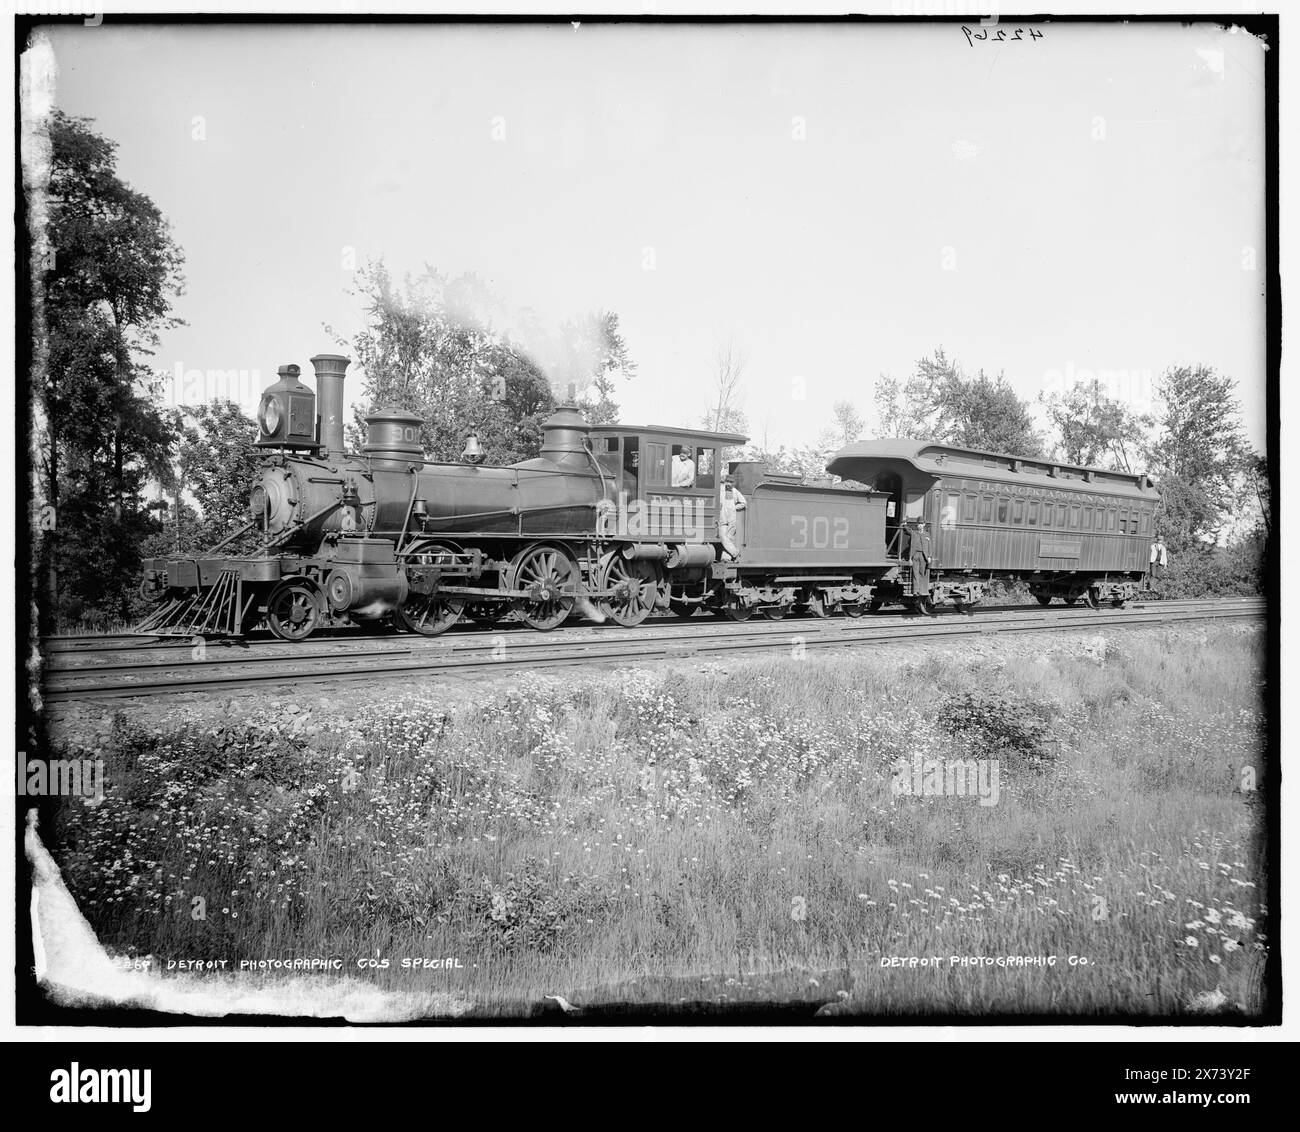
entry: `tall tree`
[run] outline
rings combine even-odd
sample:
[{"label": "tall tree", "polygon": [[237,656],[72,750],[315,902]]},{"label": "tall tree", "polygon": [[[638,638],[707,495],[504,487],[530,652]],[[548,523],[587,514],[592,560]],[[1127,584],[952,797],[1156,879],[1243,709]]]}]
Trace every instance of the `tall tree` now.
[{"label": "tall tree", "polygon": [[819,437],[821,447],[827,450],[828,454],[860,439],[866,423],[851,401],[842,400],[834,403],[832,413],[832,423]]},{"label": "tall tree", "polygon": [[1131,410],[1120,401],[1106,396],[1101,380],[1095,378],[1090,382],[1077,382],[1064,394],[1054,394],[1041,398],[1060,438],[1055,447],[1060,458],[1069,463],[1088,466],[1102,466],[1112,470],[1134,471],[1133,463],[1143,448],[1146,432],[1154,422],[1150,417]]},{"label": "tall tree", "polygon": [[180,323],[170,314],[172,300],[183,292],[182,253],[172,240],[170,227],[152,200],[124,184],[116,174],[116,145],[93,130],[89,119],[69,117],[56,109],[48,122],[49,159],[45,178],[28,176],[46,222],[40,246],[47,248],[37,299],[45,339],[37,381],[42,418],[39,439],[44,500],[55,517],[55,529],[47,532],[42,548],[51,608],[68,617],[126,617],[139,561],[135,547],[157,523],[143,497],[150,480],[167,478],[172,422],[154,401],[157,384],[144,365],[162,330]]},{"label": "tall tree", "polygon": [[877,436],[882,438],[930,440],[931,427],[920,402],[922,392],[913,380],[906,385],[891,377],[881,374],[876,383],[873,395],[878,423]]},{"label": "tall tree", "polygon": [[616,398],[617,378],[630,379],[637,369],[620,329],[618,314],[601,310],[561,324],[558,355],[550,369],[562,396],[567,399],[571,390],[577,395],[579,405],[590,423],[600,425],[616,423],[620,414]]},{"label": "tall tree", "polygon": [[[234,401],[215,400],[201,405],[182,409],[181,437],[178,446],[178,483],[191,493],[201,513],[187,526],[179,491],[173,507],[173,521],[183,524],[177,535],[183,550],[199,553],[224,540],[248,522],[249,493],[258,471],[261,456],[253,446],[258,426]],[[230,547],[230,554],[254,549],[259,539],[251,534]]]},{"label": "tall tree", "polygon": [[[421,274],[395,282],[382,260],[369,263],[359,272],[353,293],[361,300],[364,325],[349,344],[335,331],[335,338],[350,349],[365,375],[367,400],[373,407],[399,407],[419,414],[423,420],[422,445],[434,460],[459,459],[468,433],[476,434],[489,463],[510,463],[536,456],[541,446],[540,424],[555,404],[550,385],[540,367],[505,336],[495,331],[485,313],[495,301],[479,279],[472,275],[451,278],[427,266]],[[358,431],[368,410],[357,406],[355,427]]]},{"label": "tall tree", "polygon": [[711,431],[745,433],[748,427],[746,417],[741,405],[741,383],[748,360],[746,352],[730,336],[725,344],[718,345],[715,350],[713,362],[713,385],[702,423],[704,428]]},{"label": "tall tree", "polygon": [[896,380],[884,377],[877,383],[875,398],[883,435],[1028,456],[1041,456],[1044,443],[1034,427],[1028,407],[1017,395],[1001,373],[995,380],[981,370],[969,376],[955,359],[949,359],[941,347],[933,355],[919,360],[915,372],[900,389]]},{"label": "tall tree", "polygon": [[1172,548],[1180,548],[1200,539],[1217,538],[1237,500],[1239,476],[1250,468],[1251,453],[1245,441],[1233,380],[1204,365],[1172,367],[1161,377],[1157,435],[1150,452],[1152,470],[1159,476],[1162,495],[1162,532]]}]

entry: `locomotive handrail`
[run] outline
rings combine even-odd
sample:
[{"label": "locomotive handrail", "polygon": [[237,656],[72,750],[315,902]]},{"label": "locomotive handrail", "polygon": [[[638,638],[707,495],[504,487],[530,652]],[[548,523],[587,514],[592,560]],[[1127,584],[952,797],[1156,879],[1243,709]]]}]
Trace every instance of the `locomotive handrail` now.
[{"label": "locomotive handrail", "polygon": [[212,555],[246,533],[257,525],[257,519],[252,519],[242,527],[219,542],[205,552],[205,556]]},{"label": "locomotive handrail", "polygon": [[419,487],[419,475],[415,468],[411,467],[410,471],[412,478],[412,487],[402,527],[402,536],[396,548],[396,553],[401,554],[404,548],[411,540],[409,529],[410,520]]},{"label": "locomotive handrail", "polygon": [[300,529],[338,508],[343,505],[342,500],[337,500],[328,504],[306,518],[295,520],[294,524],[264,546],[263,551],[269,551],[286,541]]}]

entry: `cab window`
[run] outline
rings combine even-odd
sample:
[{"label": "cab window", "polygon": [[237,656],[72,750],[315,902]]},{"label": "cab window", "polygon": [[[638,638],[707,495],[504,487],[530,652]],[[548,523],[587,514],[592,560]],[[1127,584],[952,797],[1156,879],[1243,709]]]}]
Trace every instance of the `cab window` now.
[{"label": "cab window", "polygon": [[708,447],[697,447],[695,451],[695,461],[696,467],[695,486],[702,488],[712,488],[717,486],[716,473],[716,458],[715,449]]},{"label": "cab window", "polygon": [[622,466],[622,458],[620,438],[616,437],[594,437],[592,441],[592,450],[598,463],[606,474],[617,476]]},{"label": "cab window", "polygon": [[652,486],[665,486],[669,483],[668,472],[668,445],[661,443],[646,443],[646,458],[647,483]]}]

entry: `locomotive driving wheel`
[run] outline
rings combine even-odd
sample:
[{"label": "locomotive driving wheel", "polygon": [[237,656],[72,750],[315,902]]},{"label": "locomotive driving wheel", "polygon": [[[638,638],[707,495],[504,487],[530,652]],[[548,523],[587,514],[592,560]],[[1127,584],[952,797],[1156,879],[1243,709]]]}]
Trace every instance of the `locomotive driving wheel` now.
[{"label": "locomotive driving wheel", "polygon": [[562,548],[546,545],[539,545],[523,550],[513,561],[510,573],[513,580],[512,588],[528,591],[529,595],[525,600],[520,614],[527,625],[540,631],[555,629],[567,619],[574,605],[574,597],[565,595],[562,590],[573,585],[578,579],[578,570],[575,562]]},{"label": "locomotive driving wheel", "polygon": [[271,592],[267,601],[267,618],[272,632],[281,639],[288,641],[300,641],[310,636],[320,623],[322,615],[319,595],[314,586],[302,580],[288,581],[279,583]]},{"label": "locomotive driving wheel", "polygon": [[[458,622],[465,607],[465,599],[447,595],[411,593],[403,605],[393,611],[393,622],[401,629],[431,637],[443,634]],[[434,542],[416,543],[406,559],[416,565],[435,566],[442,562],[450,561],[455,552],[453,547]]]},{"label": "locomotive driving wheel", "polygon": [[440,635],[455,625],[460,618],[465,604],[461,600],[433,595],[412,595],[404,605],[394,611],[393,620],[400,628],[430,637]]},{"label": "locomotive driving wheel", "polygon": [[609,554],[601,573],[603,589],[617,591],[616,596],[600,600],[600,608],[618,624],[625,627],[633,627],[643,622],[653,610],[657,595],[659,579],[658,570],[653,562],[642,560],[627,560],[616,551]]}]

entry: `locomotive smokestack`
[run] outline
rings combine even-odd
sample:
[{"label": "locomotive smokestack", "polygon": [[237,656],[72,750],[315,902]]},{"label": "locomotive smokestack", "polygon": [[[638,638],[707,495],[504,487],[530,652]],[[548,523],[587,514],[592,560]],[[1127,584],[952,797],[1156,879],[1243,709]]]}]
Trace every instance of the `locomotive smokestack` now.
[{"label": "locomotive smokestack", "polygon": [[344,412],[344,376],[351,359],[340,355],[322,354],[309,359],[315,369],[318,417],[318,442],[330,455],[338,457],[344,454],[343,416]]}]

